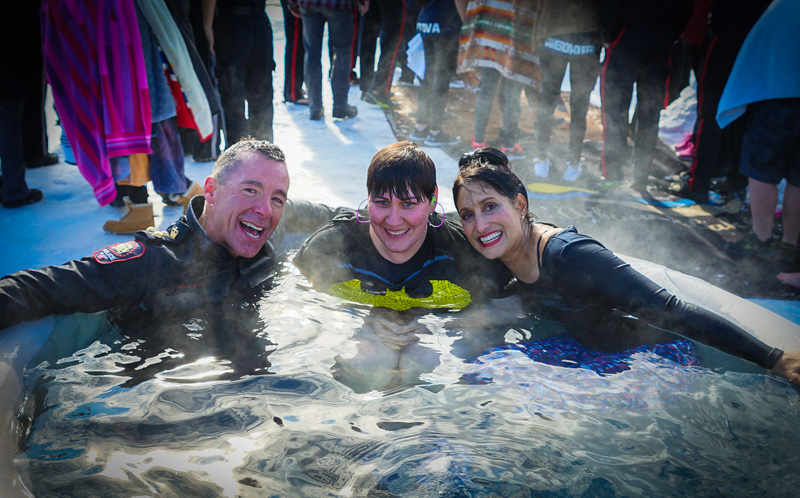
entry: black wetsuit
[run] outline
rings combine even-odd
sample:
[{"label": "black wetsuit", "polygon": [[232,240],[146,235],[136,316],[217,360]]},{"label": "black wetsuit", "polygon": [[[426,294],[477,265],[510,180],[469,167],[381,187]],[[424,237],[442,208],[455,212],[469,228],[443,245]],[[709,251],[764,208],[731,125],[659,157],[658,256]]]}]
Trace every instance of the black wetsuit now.
[{"label": "black wetsuit", "polygon": [[188,213],[163,231],[139,231],[132,241],[114,244],[95,252],[92,256],[68,262],[62,265],[20,271],[0,279],[0,329],[28,320],[35,320],[51,315],[61,315],[79,312],[87,313],[143,305],[150,309],[164,311],[193,308],[209,302],[218,302],[235,291],[256,288],[269,279],[275,270],[276,251],[288,225],[299,231],[310,231],[330,220],[335,213],[325,206],[303,203],[287,203],[282,220],[270,239],[254,258],[238,258],[208,237],[198,221],[204,207],[204,197],[193,197]]},{"label": "black wetsuit", "polygon": [[[341,214],[308,238],[296,256],[295,263],[318,289],[349,300],[397,310],[416,308],[431,308],[455,311],[486,297],[497,297],[512,275],[498,262],[485,259],[470,246],[459,223],[447,218],[442,226],[428,229],[423,245],[409,261],[401,264],[392,263],[381,256],[370,239],[368,224],[358,222],[354,211]],[[438,224],[440,220],[437,216],[433,223]]]},{"label": "black wetsuit", "polygon": [[596,306],[621,310],[654,325],[736,355],[766,368],[772,368],[782,352],[763,343],[734,324],[707,310],[683,301],[641,274],[593,238],[579,233],[572,226],[548,239],[540,263],[540,278],[533,284],[519,284],[519,289],[530,301],[546,308],[567,311],[574,311]]}]

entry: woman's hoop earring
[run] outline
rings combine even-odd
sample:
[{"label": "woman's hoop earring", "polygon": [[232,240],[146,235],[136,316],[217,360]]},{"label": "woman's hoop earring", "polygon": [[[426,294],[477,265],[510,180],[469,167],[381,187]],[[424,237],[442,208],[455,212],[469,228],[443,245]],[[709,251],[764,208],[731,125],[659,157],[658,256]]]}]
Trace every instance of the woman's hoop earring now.
[{"label": "woman's hoop earring", "polygon": [[363,221],[360,219],[359,214],[360,211],[362,206],[367,202],[368,202],[368,198],[365,198],[359,205],[356,211],[356,218],[358,222],[364,224],[369,223],[369,220]]},{"label": "woman's hoop earring", "polygon": [[[445,220],[445,211],[443,206],[442,205],[442,209],[441,222],[437,225],[435,225],[431,223],[430,219],[427,220],[428,225],[434,228],[438,228],[442,226],[444,224]],[[437,206],[441,206],[441,204],[437,204]],[[433,215],[433,213],[430,214]]]}]

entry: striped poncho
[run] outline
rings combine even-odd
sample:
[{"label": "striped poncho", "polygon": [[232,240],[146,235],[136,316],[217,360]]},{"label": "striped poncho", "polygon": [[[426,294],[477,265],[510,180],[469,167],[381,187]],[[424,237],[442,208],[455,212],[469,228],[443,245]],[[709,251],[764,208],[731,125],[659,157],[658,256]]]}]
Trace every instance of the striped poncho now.
[{"label": "striped poncho", "polygon": [[536,88],[540,80],[538,57],[533,53],[532,34],[535,21],[535,13],[537,2],[533,0],[470,0],[467,6],[466,16],[461,31],[458,58],[458,73],[467,73],[486,67],[496,69],[505,77]]}]

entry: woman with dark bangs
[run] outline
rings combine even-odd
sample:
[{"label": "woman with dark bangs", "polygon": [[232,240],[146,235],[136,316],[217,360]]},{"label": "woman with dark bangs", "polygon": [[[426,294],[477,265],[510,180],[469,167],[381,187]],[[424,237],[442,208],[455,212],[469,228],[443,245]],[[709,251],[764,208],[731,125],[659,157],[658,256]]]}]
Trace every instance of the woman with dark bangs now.
[{"label": "woman with dark bangs", "polygon": [[[381,363],[370,369],[371,385],[381,387],[380,374],[408,370],[401,365],[404,357],[416,362],[433,353],[430,349],[416,354],[400,355],[396,352],[416,342],[418,333],[427,333],[427,327],[418,323],[418,318],[431,310],[458,311],[491,298],[500,298],[504,286],[510,279],[510,274],[501,263],[483,259],[468,243],[458,221],[437,212],[436,170],[433,161],[414,143],[406,141],[392,144],[379,151],[372,159],[367,174],[368,197],[357,210],[342,213],[306,240],[295,258],[295,263],[317,289],[348,300],[373,306],[368,325],[358,335],[362,350],[358,358]],[[507,316],[515,316],[512,299],[492,303],[510,312]],[[466,314],[460,322],[467,319],[478,324],[476,315]],[[498,320],[497,308],[491,317]],[[364,354],[364,348],[370,348],[369,354]]]}]

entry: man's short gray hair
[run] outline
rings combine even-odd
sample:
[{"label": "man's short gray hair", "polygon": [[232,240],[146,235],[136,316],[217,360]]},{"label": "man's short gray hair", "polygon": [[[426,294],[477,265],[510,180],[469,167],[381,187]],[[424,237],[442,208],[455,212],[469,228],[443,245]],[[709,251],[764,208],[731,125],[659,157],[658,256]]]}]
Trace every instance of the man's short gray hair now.
[{"label": "man's short gray hair", "polygon": [[268,141],[260,140],[248,137],[241,140],[227,148],[219,157],[216,162],[210,176],[214,178],[220,183],[225,184],[232,173],[240,163],[239,158],[244,154],[248,152],[259,154],[270,160],[285,163],[285,156],[282,150],[276,145]]}]

